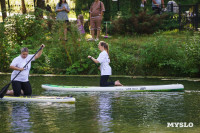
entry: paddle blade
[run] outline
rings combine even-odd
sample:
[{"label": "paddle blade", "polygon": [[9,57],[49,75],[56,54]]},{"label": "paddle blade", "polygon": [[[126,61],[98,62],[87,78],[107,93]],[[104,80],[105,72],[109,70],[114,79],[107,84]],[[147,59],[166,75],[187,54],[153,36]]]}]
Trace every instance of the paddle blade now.
[{"label": "paddle blade", "polygon": [[8,84],[2,88],[0,92],[0,98],[3,98],[7,91],[10,85],[11,84]]}]

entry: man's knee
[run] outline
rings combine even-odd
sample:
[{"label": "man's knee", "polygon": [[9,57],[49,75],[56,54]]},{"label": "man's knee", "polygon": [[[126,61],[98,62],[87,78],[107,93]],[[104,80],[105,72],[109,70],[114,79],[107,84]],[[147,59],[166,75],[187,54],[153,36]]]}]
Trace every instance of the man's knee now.
[{"label": "man's knee", "polygon": [[14,96],[20,96],[21,94],[21,90],[14,90]]}]

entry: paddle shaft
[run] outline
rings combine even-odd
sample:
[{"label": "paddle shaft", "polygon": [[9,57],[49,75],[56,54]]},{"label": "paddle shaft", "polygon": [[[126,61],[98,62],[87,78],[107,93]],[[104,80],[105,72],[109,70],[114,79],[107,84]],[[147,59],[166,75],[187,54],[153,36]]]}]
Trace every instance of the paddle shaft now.
[{"label": "paddle shaft", "polygon": [[[38,50],[32,57],[25,65],[23,68],[25,68],[31,61],[35,56],[42,48],[41,46],[39,50],[38,48]],[[22,71],[20,71],[10,82],[9,84],[13,82],[14,80]]]},{"label": "paddle shaft", "polygon": [[[0,94],[0,98],[3,98],[7,91],[10,85],[14,80],[21,72],[21,70],[8,84],[1,89]],[[35,56],[42,48],[42,45],[40,48],[33,56],[26,64],[23,68],[24,68],[29,64],[27,63],[31,63],[30,62]]]}]

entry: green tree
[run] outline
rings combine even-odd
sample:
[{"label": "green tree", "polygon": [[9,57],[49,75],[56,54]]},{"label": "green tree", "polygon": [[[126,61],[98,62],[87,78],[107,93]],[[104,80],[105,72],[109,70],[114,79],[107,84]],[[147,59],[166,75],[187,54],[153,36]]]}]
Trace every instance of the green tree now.
[{"label": "green tree", "polygon": [[[109,20],[115,17],[118,13],[119,12],[123,15],[128,15],[132,13],[132,12],[137,13],[138,13],[140,8],[141,0],[119,0],[115,2],[116,1],[108,0],[100,0],[104,3],[105,9],[104,20]],[[84,14],[84,13],[88,13],[89,9],[91,5],[94,1],[95,0],[74,0],[76,6],[75,7],[76,16],[77,15],[81,13]]]},{"label": "green tree", "polygon": [[200,3],[200,0],[174,0],[179,4],[183,4],[188,5],[189,3],[189,5],[193,4]]},{"label": "green tree", "polygon": [[84,14],[89,12],[90,5],[92,4],[93,0],[83,0],[85,1],[81,0],[74,0],[75,4],[75,8],[76,16],[78,16],[80,14]]},{"label": "green tree", "polygon": [[34,4],[36,5],[35,10],[35,14],[37,19],[42,18],[43,18],[43,9],[45,9],[45,1],[43,0],[34,0]]},{"label": "green tree", "polygon": [[0,37],[0,65],[1,63],[0,67],[0,71],[2,71],[6,72],[8,69],[9,62],[8,55],[8,51],[7,53],[8,49],[8,46],[6,37],[4,33],[5,33],[5,30],[4,23],[0,23],[0,30],[1,28]]}]

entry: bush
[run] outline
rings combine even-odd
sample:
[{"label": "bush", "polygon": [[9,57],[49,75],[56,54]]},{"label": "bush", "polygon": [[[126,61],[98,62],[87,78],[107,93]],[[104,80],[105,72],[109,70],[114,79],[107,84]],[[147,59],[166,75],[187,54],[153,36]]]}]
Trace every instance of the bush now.
[{"label": "bush", "polygon": [[177,19],[173,18],[172,20],[173,14],[168,14],[156,15],[151,13],[147,13],[144,11],[142,11],[137,15],[133,13],[132,14],[131,16],[119,16],[116,20],[112,21],[112,26],[110,30],[113,31],[110,33],[117,34],[132,34],[136,33],[141,34],[150,34],[154,33],[159,30],[169,30],[174,29],[178,27],[178,23]]},{"label": "bush", "polygon": [[49,31],[47,31],[47,26],[44,21],[45,20],[36,20],[34,16],[22,15],[15,15],[11,17],[7,17],[7,19],[5,23],[5,28],[8,40],[11,41],[13,46],[15,45],[19,45],[21,46],[25,44],[34,45],[38,45],[38,43],[42,43],[45,38],[45,34]]},{"label": "bush", "polygon": [[183,43],[184,45],[184,53],[186,58],[184,62],[185,70],[184,68],[184,73],[190,76],[200,76],[200,61],[199,63],[200,57],[200,37],[198,33],[194,34],[190,39],[189,35],[187,35],[187,41]]},{"label": "bush", "polygon": [[0,65],[1,63],[0,67],[0,71],[7,72],[9,67],[8,66],[10,62],[8,48],[9,50],[7,43],[8,42],[6,37],[5,34],[5,30],[4,23],[0,23],[0,30],[1,28],[0,37]]},{"label": "bush", "polygon": [[180,51],[184,50],[181,48],[181,44],[177,43],[173,40],[174,38],[168,39],[170,38],[166,38],[162,35],[155,34],[156,38],[155,40],[149,39],[149,41],[143,44],[140,50],[140,62],[138,63],[140,67],[140,69],[144,70],[144,74],[157,75],[171,75],[175,76],[181,72],[182,68],[182,64],[181,62],[184,54]]}]

